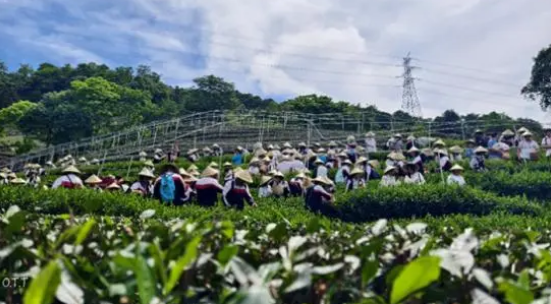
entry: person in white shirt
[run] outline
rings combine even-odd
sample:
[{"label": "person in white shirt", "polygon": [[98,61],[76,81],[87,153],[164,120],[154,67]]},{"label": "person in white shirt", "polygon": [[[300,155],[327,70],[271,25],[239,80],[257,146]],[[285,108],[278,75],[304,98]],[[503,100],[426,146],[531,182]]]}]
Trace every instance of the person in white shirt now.
[{"label": "person in white shirt", "polygon": [[510,147],[506,142],[502,141],[501,141],[497,143],[491,148],[496,152],[497,152],[501,155],[501,159],[507,160],[510,159],[510,153],[509,155]]},{"label": "person in white shirt", "polygon": [[345,191],[346,192],[361,188],[365,186],[365,180],[364,178],[365,174],[364,170],[358,167],[355,167],[351,172],[346,184]]},{"label": "person in white shirt", "polygon": [[447,179],[447,184],[450,185],[457,185],[462,186],[466,185],[465,179],[462,175],[462,173],[464,169],[460,166],[459,165],[455,165],[450,169],[451,173]]},{"label": "person in white shirt", "polygon": [[485,162],[486,155],[488,151],[488,150],[480,146],[474,150],[474,154],[475,153],[470,162],[470,167],[475,171],[481,172],[486,171]]},{"label": "person in white shirt", "polygon": [[396,177],[397,172],[397,168],[395,167],[387,167],[384,172],[384,174],[380,183],[380,187],[389,187],[396,186],[400,184],[400,182]]},{"label": "person in white shirt", "polygon": [[546,134],[544,138],[542,140],[541,147],[544,149],[546,149],[546,157],[549,158],[551,157],[551,127],[545,127],[544,130]]},{"label": "person in white shirt", "polygon": [[365,143],[366,151],[368,154],[377,152],[377,149],[375,135],[373,132],[368,132],[365,136]]},{"label": "person in white shirt", "polygon": [[327,177],[328,171],[327,167],[326,167],[321,159],[317,158],[315,162],[316,167],[317,165],[315,177]]},{"label": "person in white shirt", "polygon": [[260,161],[258,158],[254,157],[250,161],[248,170],[251,175],[259,175],[260,173],[260,169],[259,164],[260,166]]},{"label": "person in white shirt", "polygon": [[423,174],[420,173],[419,170],[418,164],[415,162],[411,162],[407,163],[406,168],[407,174],[404,179],[404,183],[409,184],[425,184],[425,180]]},{"label": "person in white shirt", "polygon": [[264,198],[269,197],[272,195],[272,191],[271,187],[269,183],[271,182],[272,178],[273,177],[267,176],[263,176],[261,179],[261,181],[258,190],[258,195],[260,198]]},{"label": "person in white shirt", "polygon": [[444,171],[448,171],[452,164],[445,150],[439,149],[438,148],[434,150],[434,153],[436,157],[436,159],[439,163],[439,170]]},{"label": "person in white shirt", "polygon": [[523,140],[521,140],[518,146],[519,153],[518,156],[521,161],[524,161],[537,160],[537,153],[539,150],[539,146],[532,138],[532,133],[528,131],[527,131],[523,133]]},{"label": "person in white shirt", "polygon": [[52,185],[52,189],[56,189],[60,187],[70,189],[81,188],[83,187],[83,183],[79,176],[81,173],[77,168],[71,165],[62,171],[63,175],[56,179]]}]

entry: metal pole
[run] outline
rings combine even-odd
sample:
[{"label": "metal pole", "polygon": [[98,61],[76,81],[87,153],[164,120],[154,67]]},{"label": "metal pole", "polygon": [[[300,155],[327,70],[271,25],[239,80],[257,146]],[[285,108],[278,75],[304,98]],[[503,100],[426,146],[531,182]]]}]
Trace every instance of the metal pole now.
[{"label": "metal pole", "polygon": [[130,160],[129,165],[127,171],[127,175],[126,173],[125,179],[128,179],[132,165],[133,159],[133,155]]},{"label": "metal pole", "polygon": [[101,165],[98,171],[98,177],[100,176],[104,165],[107,153],[107,149],[105,149],[105,150],[102,161]]}]

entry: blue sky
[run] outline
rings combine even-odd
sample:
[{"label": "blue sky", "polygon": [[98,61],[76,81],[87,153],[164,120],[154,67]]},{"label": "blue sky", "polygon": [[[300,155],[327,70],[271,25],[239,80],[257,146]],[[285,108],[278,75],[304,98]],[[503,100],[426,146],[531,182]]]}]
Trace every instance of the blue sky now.
[{"label": "blue sky", "polygon": [[22,63],[36,65],[44,61],[60,64],[95,61],[114,66],[149,65],[169,83],[186,86],[193,78],[212,73],[232,81],[242,91],[280,98],[316,92],[354,103],[373,104],[386,111],[399,110],[401,102],[401,57],[411,51],[416,66],[417,88],[425,116],[433,116],[450,107],[461,113],[497,111],[516,116],[528,116],[547,122],[548,118],[535,103],[525,102],[519,94],[520,88],[528,81],[533,56],[542,48],[550,44],[549,25],[551,18],[551,2],[515,0],[370,0],[278,0],[270,1],[248,0],[33,0],[0,0],[0,57],[12,70]]}]

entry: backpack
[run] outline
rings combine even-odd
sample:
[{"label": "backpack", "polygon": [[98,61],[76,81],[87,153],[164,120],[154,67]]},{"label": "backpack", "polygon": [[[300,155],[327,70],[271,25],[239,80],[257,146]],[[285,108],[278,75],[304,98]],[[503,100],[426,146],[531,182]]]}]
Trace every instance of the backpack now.
[{"label": "backpack", "polygon": [[160,193],[161,199],[163,202],[170,203],[175,199],[175,185],[172,174],[166,174],[161,177]]}]

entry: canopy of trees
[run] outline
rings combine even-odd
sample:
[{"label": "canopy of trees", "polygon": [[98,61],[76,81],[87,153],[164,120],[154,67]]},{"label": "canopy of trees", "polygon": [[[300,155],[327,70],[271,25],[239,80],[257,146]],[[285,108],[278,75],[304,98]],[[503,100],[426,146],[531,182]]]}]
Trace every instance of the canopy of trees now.
[{"label": "canopy of trees", "polygon": [[522,94],[523,94],[533,100],[538,100],[542,109],[548,109],[551,105],[551,44],[549,47],[542,49],[534,59],[534,63],[532,69],[530,82],[522,89]]},{"label": "canopy of trees", "polygon": [[[277,113],[283,111],[311,113],[326,113],[354,115],[361,121],[363,129],[380,130],[389,130],[411,125],[419,120],[402,111],[387,113],[372,106],[363,107],[343,101],[336,101],[327,96],[310,95],[300,96],[278,103],[271,99],[265,99],[255,95],[238,91],[233,84],[213,75],[209,75],[195,79],[193,86],[186,88],[167,85],[161,80],[161,76],[146,66],[113,68],[93,63],[83,63],[76,66],[67,65],[59,67],[45,62],[35,69],[27,64],[12,72],[0,60],[0,121],[3,127],[16,128],[18,132],[49,144],[62,143],[94,135],[112,132],[139,124],[161,119],[179,116],[194,112],[216,110],[262,110]],[[461,135],[462,130],[457,128],[458,121],[498,131],[516,126],[525,125],[536,132],[542,127],[534,120],[515,120],[502,114],[493,112],[485,115],[471,114],[460,116],[451,109],[430,121],[437,123],[455,123],[455,127],[444,132]],[[537,56],[547,61],[547,66],[534,69],[532,82],[525,89],[527,94],[546,95],[542,102],[550,103],[550,87],[543,84],[551,72],[549,61],[551,50]],[[357,131],[357,126],[350,126],[351,130]]]}]

